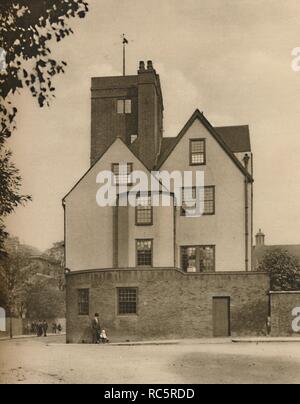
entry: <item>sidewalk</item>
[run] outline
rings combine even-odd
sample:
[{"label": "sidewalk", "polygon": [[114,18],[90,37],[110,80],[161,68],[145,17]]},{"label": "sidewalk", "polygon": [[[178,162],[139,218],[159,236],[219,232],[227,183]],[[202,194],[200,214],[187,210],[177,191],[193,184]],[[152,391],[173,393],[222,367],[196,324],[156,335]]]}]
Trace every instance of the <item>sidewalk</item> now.
[{"label": "sidewalk", "polygon": [[[175,345],[206,345],[237,344],[246,344],[253,343],[251,344],[274,343],[300,343],[300,336],[298,337],[254,337],[232,338],[214,338],[192,339],[170,340],[159,340],[137,341],[117,341],[112,339],[110,343],[102,346],[118,346],[122,347],[131,346],[152,346]],[[12,340],[32,339],[43,341],[43,337],[38,337],[34,335],[24,335],[20,336],[14,336]],[[65,332],[59,335],[50,333],[47,337],[64,337],[66,336]],[[7,341],[11,340],[9,337],[0,337],[0,341]],[[65,342],[60,344],[56,342],[55,345],[60,345],[65,344]],[[81,345],[79,344],[68,344],[71,345]]]},{"label": "sidewalk", "polygon": [[300,343],[300,336],[298,337],[263,337],[241,338],[222,338],[200,339],[192,339],[176,340],[144,341],[112,342],[108,345],[115,346],[147,346],[170,345],[216,345],[238,343],[254,343],[258,344],[263,343],[293,343],[297,342]]},{"label": "sidewalk", "polygon": [[233,344],[234,343],[287,343],[296,342],[300,343],[300,334],[299,337],[263,337],[243,338],[236,338],[232,339]]},{"label": "sidewalk", "polygon": [[159,340],[141,341],[137,341],[115,342],[110,342],[109,345],[112,346],[150,346],[173,345],[193,345],[224,344],[228,344],[232,343],[232,342],[231,338],[222,338],[206,339],[202,338],[204,339],[194,339],[172,340]]},{"label": "sidewalk", "polygon": [[[42,337],[38,337],[35,335],[21,335],[19,336],[13,336],[12,340],[33,339],[42,339]],[[48,336],[46,337],[55,337],[64,336],[67,334],[63,333],[59,334],[54,334],[50,333],[46,335]],[[0,337],[0,342],[3,341],[7,341],[12,339],[8,336],[3,336],[5,337]]]}]

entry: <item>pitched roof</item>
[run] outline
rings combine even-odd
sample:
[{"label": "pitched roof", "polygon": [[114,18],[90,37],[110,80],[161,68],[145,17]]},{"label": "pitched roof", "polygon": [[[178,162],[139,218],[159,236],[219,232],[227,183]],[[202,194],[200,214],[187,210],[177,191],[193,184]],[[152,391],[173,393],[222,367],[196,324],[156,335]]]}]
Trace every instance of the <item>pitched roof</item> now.
[{"label": "pitched roof", "polygon": [[[251,147],[249,126],[246,125],[242,126],[238,126],[218,127],[214,128],[218,133],[222,139],[227,145],[233,153],[246,152],[251,152]],[[177,137],[164,137],[162,140],[161,151],[159,160],[164,161],[169,152],[177,142]]]},{"label": "pitched roof", "polygon": [[157,165],[160,167],[163,161],[164,162],[166,160],[169,154],[173,149],[177,142],[177,137],[164,137],[162,140],[160,156],[159,157]]},{"label": "pitched roof", "polygon": [[79,180],[63,198],[62,200],[64,205],[64,203],[66,199],[77,187],[83,180],[92,170],[98,163],[107,152],[109,151],[113,144],[120,140],[133,155],[138,159],[145,168],[149,171],[149,169],[145,164],[141,158],[141,157],[134,148],[128,146],[121,137],[116,137],[118,138],[113,139],[104,151],[98,158],[85,173]]},{"label": "pitched roof", "polygon": [[158,170],[167,159],[170,155],[176,146],[184,136],[192,125],[197,119],[202,123],[215,139],[236,165],[245,176],[247,176],[250,181],[253,181],[251,174],[246,170],[242,163],[238,160],[233,151],[216,129],[212,126],[203,114],[197,109],[176,138],[163,138],[169,140],[163,140],[160,156],[158,160],[157,166]]},{"label": "pitched roof", "polygon": [[232,152],[236,153],[243,152],[250,152],[251,150],[250,133],[249,126],[239,126],[217,127],[215,128],[225,143],[228,145]]}]

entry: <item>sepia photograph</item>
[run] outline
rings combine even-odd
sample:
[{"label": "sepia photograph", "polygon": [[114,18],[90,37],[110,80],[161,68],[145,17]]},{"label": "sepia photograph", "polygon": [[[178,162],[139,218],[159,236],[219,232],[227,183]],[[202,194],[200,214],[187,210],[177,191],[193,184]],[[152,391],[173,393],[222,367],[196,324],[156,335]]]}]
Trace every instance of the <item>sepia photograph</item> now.
[{"label": "sepia photograph", "polygon": [[0,385],[61,385],[76,384],[99,385],[100,399],[129,401],[170,399],[200,400],[200,386],[207,384],[300,384],[300,157],[300,4],[297,0],[0,0]]}]

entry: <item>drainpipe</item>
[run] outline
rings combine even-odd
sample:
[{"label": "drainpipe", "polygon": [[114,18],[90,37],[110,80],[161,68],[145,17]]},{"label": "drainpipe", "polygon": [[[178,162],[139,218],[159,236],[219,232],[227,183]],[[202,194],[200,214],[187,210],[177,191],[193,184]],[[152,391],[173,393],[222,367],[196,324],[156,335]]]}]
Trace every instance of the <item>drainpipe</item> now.
[{"label": "drainpipe", "polygon": [[113,247],[112,251],[113,255],[113,266],[116,270],[119,266],[119,198],[118,196],[117,204],[113,208]]},{"label": "drainpipe", "polygon": [[179,267],[179,265],[177,265],[177,247],[176,249],[177,243],[177,211],[174,198],[176,197],[173,197],[173,222],[174,230],[173,234],[174,242],[174,268]]},{"label": "drainpipe", "polygon": [[[253,251],[254,239],[254,189],[253,180],[251,183],[251,272],[253,269],[253,261],[254,263],[253,257],[254,249]],[[253,153],[251,153],[251,171],[252,179],[254,176],[254,168],[253,157]]]},{"label": "drainpipe", "polygon": [[[248,186],[249,180],[248,182],[248,178],[245,174],[245,269],[247,273],[249,270],[249,197]],[[248,172],[248,167],[250,159],[249,155],[245,154],[243,161],[246,169]]]}]

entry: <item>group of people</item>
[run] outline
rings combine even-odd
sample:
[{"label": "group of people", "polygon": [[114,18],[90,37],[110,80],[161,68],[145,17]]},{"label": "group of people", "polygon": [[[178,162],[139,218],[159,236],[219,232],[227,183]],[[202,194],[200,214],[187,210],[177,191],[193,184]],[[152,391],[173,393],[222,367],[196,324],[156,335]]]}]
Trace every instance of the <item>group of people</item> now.
[{"label": "group of people", "polygon": [[61,334],[62,330],[62,327],[60,323],[56,324],[58,323],[53,323],[52,326],[52,330],[53,334]]},{"label": "group of people", "polygon": [[102,329],[100,324],[99,315],[100,314],[96,313],[92,322],[93,340],[94,343],[96,344],[105,343],[109,343],[109,340],[106,333],[106,330]]},{"label": "group of people", "polygon": [[38,336],[39,337],[43,337],[41,336],[47,337],[48,325],[47,321],[43,320],[45,321],[38,320],[40,321],[33,322],[30,327],[30,330],[31,334],[34,334]]},{"label": "group of people", "polygon": [[[42,320],[38,320],[28,324],[27,326],[27,330],[26,330],[28,335],[36,335],[39,337],[43,337],[41,336],[47,337],[47,333],[49,328],[48,322],[46,320],[40,321]],[[62,327],[60,323],[53,323],[52,326],[52,332],[55,334],[60,334],[62,331]]]}]

